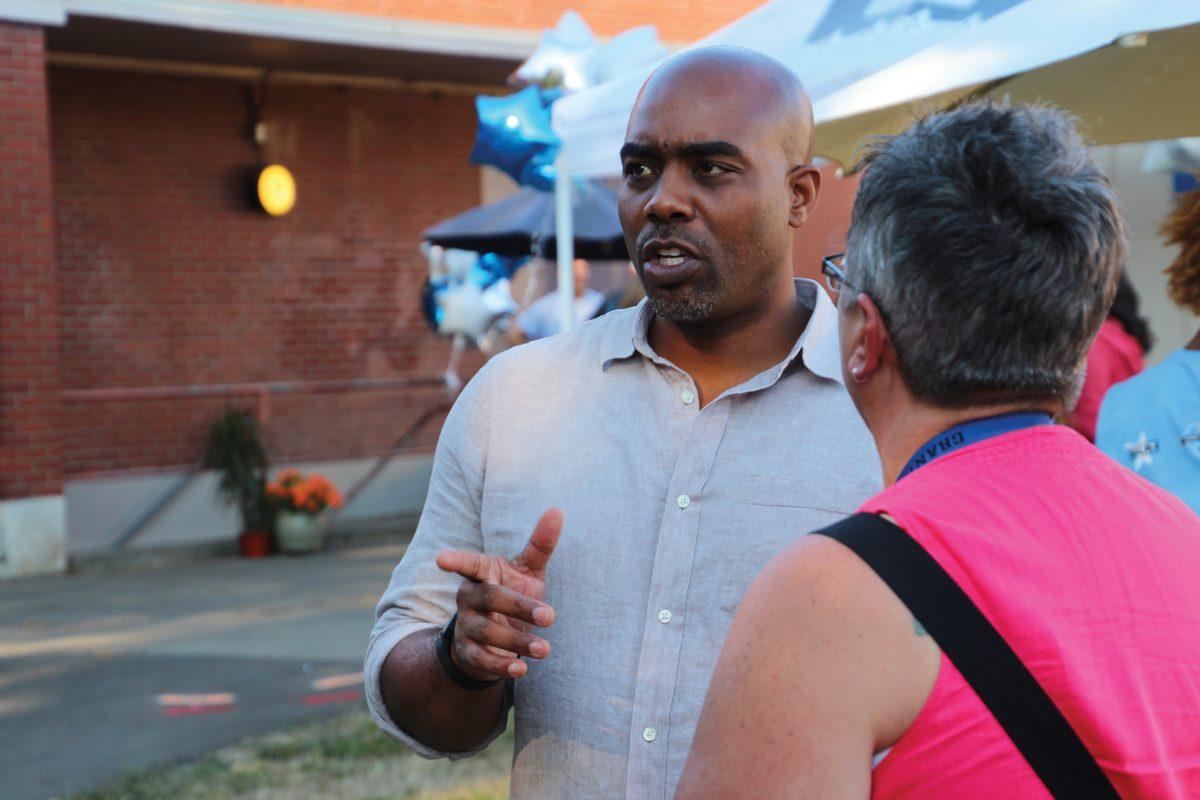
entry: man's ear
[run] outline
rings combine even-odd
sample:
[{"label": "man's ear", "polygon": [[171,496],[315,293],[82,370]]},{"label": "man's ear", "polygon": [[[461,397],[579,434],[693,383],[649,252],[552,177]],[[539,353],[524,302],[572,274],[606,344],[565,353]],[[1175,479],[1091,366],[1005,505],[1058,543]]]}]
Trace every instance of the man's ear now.
[{"label": "man's ear", "polygon": [[848,332],[851,348],[846,367],[851,379],[860,383],[864,382],[877,372],[884,359],[886,351],[891,348],[890,337],[886,329],[881,313],[872,299],[864,293],[860,293],[853,299],[856,314]]},{"label": "man's ear", "polygon": [[805,164],[793,168],[788,175],[788,187],[790,195],[789,218],[789,227],[798,228],[807,222],[809,216],[817,205],[821,184],[821,174],[818,168],[810,164]]}]

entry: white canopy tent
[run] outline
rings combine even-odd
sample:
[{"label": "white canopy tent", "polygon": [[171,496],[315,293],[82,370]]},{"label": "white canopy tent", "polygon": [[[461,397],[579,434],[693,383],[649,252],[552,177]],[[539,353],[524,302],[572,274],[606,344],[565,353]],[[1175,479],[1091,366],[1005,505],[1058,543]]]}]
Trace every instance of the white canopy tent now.
[{"label": "white canopy tent", "polygon": [[[764,52],[800,73],[815,100],[833,92],[951,36],[981,27],[987,19],[1017,4],[1021,0],[773,0],[722,29],[690,46],[738,45]],[[600,85],[559,99],[553,107],[553,128],[562,141],[556,186],[560,209],[568,209],[571,177],[608,177],[620,174],[618,152],[623,142],[626,124],[638,90],[661,59]],[[571,253],[560,248],[558,263],[559,287],[563,287],[560,314],[565,331],[570,325]],[[570,221],[566,213],[557,218],[561,230],[569,230]]]},{"label": "white canopy tent", "polygon": [[970,96],[1009,96],[1016,100],[1049,102],[1075,113],[1087,138],[1098,145],[1200,135],[1200,104],[1195,82],[1200,74],[1200,2],[1194,0],[1027,0],[979,27],[953,36],[815,102],[817,153],[843,164],[852,164],[855,150],[866,135],[899,132],[918,110],[945,107]]},{"label": "white canopy tent", "polygon": [[[898,131],[919,107],[941,107],[975,94],[999,93],[1023,100],[1043,99],[1068,108],[1079,116],[1087,134],[1097,144],[1200,135],[1200,107],[1193,84],[1200,71],[1200,0],[933,0],[774,0],[692,46],[737,44],[768,54],[795,70],[805,81],[814,100],[817,154],[848,165],[864,136]],[[563,143],[558,162],[560,191],[568,190],[569,178],[619,175],[618,153],[636,93],[657,63],[558,101],[553,108],[553,126]],[[569,263],[560,264],[560,280],[569,280]]]},{"label": "white canopy tent", "polygon": [[[991,16],[1017,4],[1020,0],[939,0],[932,2],[893,0],[773,0],[691,46],[738,45],[757,50],[786,64],[802,77],[814,101],[954,35],[981,28]],[[602,177],[619,175],[620,166],[617,154],[623,142],[627,120],[640,86],[661,61],[657,61],[593,88],[560,99],[553,107],[553,128],[562,140],[559,166],[573,177]]]}]

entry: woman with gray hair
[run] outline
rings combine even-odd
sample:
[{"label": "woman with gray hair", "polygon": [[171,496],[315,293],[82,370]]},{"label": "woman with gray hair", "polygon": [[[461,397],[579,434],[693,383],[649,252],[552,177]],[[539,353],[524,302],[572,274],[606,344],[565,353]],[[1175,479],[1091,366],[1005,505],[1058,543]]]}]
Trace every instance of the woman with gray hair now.
[{"label": "woman with gray hair", "polygon": [[851,517],[786,550],[767,565],[741,604],[720,658],[676,798],[885,798],[1200,797],[1200,519],[1179,500],[1108,459],[1075,431],[1052,422],[1078,393],[1085,354],[1111,303],[1125,256],[1123,226],[1114,194],[1064,113],[1041,107],[978,103],[927,118],[872,148],[854,208],[847,256],[827,258],[823,267],[838,301],[844,381],[876,441],[887,487]]}]

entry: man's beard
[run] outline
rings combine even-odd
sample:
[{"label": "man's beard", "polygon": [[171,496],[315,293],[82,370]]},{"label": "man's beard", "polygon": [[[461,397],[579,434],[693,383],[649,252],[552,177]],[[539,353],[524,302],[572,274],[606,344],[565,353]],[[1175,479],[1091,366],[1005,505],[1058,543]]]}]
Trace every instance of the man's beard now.
[{"label": "man's beard", "polygon": [[643,280],[642,282],[650,309],[660,318],[671,322],[684,323],[695,323],[707,321],[712,315],[720,289],[720,280],[711,263],[706,263],[702,269],[692,280],[692,284],[682,291],[672,291],[649,285]]},{"label": "man's beard", "polygon": [[666,297],[647,293],[647,301],[655,315],[664,320],[680,323],[691,323],[702,322],[708,319],[712,312],[714,305],[712,298],[708,296]]},{"label": "man's beard", "polygon": [[713,248],[708,244],[689,235],[682,225],[674,224],[657,225],[643,232],[635,246],[634,252],[641,252],[644,243],[653,238],[678,240],[688,243],[702,264],[701,269],[692,278],[688,287],[678,290],[663,289],[649,284],[644,280],[643,265],[637,264],[637,272],[652,311],[660,318],[671,322],[690,323],[704,322],[710,318],[714,310],[717,299],[723,288],[722,278],[713,264],[714,256]]}]

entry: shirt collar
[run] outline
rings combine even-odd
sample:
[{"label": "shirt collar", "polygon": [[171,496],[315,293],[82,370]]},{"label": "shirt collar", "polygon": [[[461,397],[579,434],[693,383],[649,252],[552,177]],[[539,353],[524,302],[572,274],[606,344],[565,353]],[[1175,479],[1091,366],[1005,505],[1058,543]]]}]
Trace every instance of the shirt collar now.
[{"label": "shirt collar", "polygon": [[[782,361],[743,384],[738,391],[752,391],[774,384],[799,355],[804,366],[822,378],[842,382],[841,360],[838,338],[838,321],[836,308],[828,296],[814,280],[798,278],[794,281],[797,299],[812,310],[809,321],[789,353]],[[608,338],[602,350],[602,365],[605,370],[616,361],[628,358],[638,353],[656,363],[665,364],[669,363],[656,353],[648,342],[648,330],[654,314],[644,298],[636,308],[636,314],[630,316],[631,324],[614,330]]]}]

